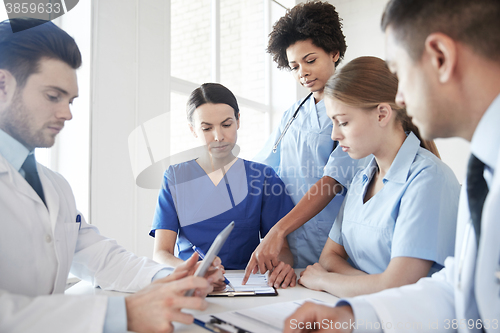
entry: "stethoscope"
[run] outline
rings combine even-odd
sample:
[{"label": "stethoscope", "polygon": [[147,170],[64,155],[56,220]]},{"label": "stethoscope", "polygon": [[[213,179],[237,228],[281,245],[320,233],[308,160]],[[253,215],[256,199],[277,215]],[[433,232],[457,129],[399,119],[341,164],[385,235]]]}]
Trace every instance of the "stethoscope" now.
[{"label": "stethoscope", "polygon": [[276,153],[277,149],[278,146],[288,129],[291,125],[292,123],[297,117],[299,110],[303,105],[309,98],[313,93],[312,92],[308,94],[308,95],[299,105],[295,111],[293,115],[287,123],[279,138],[278,139],[272,149],[273,153]]}]

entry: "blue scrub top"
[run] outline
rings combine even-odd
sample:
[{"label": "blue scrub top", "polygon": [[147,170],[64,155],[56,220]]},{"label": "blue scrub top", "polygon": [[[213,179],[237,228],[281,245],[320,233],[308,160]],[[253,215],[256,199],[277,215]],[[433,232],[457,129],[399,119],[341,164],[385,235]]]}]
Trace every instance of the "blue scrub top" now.
[{"label": "blue scrub top", "polygon": [[287,214],[294,206],[286,191],[285,186],[272,168],[258,163],[238,159],[230,168],[223,179],[216,186],[198,163],[194,160],[171,166],[166,170],[162,188],[160,192],[150,235],[154,237],[156,229],[166,229],[178,232],[176,245],[179,258],[186,260],[193,254],[192,245],[196,246],[206,253],[219,232],[231,222],[235,221],[235,226],[231,234],[219,253],[222,263],[226,269],[245,269],[252,253],[260,242],[260,237],[264,237],[277,221]]},{"label": "blue scrub top", "polygon": [[454,247],[460,185],[453,172],[448,166],[428,150],[421,148],[419,139],[410,132],[395,158],[389,170],[383,179],[384,187],[364,204],[363,200],[369,184],[377,169],[377,164],[374,158],[366,168],[355,176],[346,197],[345,203],[328,236],[335,242],[344,247],[354,267],[370,274],[384,273],[392,258],[401,256],[417,258],[434,261],[429,276],[443,267],[445,258],[454,254]]},{"label": "blue scrub top", "polygon": [[[253,160],[263,163],[272,167],[287,186],[288,192],[291,196],[294,204],[298,203],[309,189],[323,176],[328,176],[335,179],[347,189],[352,179],[364,161],[353,160],[331,139],[332,123],[327,115],[323,99],[316,104],[312,95],[300,109],[297,117],[287,131],[275,153],[271,150],[301,101],[297,102],[284,113],[279,126],[271,135],[258,155]],[[293,255],[296,268],[303,268],[318,261],[334,220],[344,199],[344,195],[337,195],[320,213],[295,231],[287,236],[288,241]]]}]

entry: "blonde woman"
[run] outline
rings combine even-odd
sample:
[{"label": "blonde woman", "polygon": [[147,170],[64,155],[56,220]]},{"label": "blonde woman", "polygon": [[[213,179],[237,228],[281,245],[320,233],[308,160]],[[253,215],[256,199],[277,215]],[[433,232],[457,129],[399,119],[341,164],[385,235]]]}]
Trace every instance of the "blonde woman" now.
[{"label": "blonde woman", "polygon": [[453,254],[457,211],[460,186],[452,170],[439,159],[433,142],[421,140],[418,131],[404,109],[396,105],[395,100],[398,84],[397,78],[389,70],[383,60],[373,57],[360,57],[350,62],[328,81],[325,90],[326,111],[333,124],[332,139],[339,141],[340,147],[354,159],[360,159],[370,155],[374,156],[366,168],[355,175],[343,206],[332,228],[318,263],[306,268],[298,282],[311,289],[324,290],[340,297],[346,297],[377,292],[381,290],[412,283],[441,269],[444,265],[445,258]]}]

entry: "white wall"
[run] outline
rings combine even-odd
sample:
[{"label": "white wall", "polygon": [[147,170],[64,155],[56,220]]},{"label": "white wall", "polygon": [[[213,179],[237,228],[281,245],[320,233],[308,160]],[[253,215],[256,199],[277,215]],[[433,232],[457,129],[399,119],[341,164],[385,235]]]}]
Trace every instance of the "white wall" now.
[{"label": "white wall", "polygon": [[[93,1],[93,46],[91,142],[91,222],[99,227],[102,234],[114,238],[129,250],[141,255],[152,256],[153,240],[148,234],[154,212],[158,191],[136,187],[129,156],[128,139],[133,130],[147,121],[167,112],[170,104],[169,83],[170,58],[169,42],[170,6],[169,1],[160,0],[136,1],[108,0],[104,1]],[[164,117],[165,124],[158,124],[164,128],[169,128],[168,117]],[[168,156],[169,145],[164,145],[165,152],[160,153]]]},{"label": "white wall", "polygon": [[73,119],[65,124],[65,128],[57,138],[56,144],[52,149],[58,151],[51,154],[51,168],[62,174],[69,182],[73,190],[78,209],[87,217],[89,209],[89,136],[90,106],[90,79],[91,57],[90,53],[91,35],[90,29],[91,13],[91,1],[81,1],[72,10],[59,18],[59,22],[55,22],[76,40],[82,54],[82,65],[77,71],[79,91],[79,97],[75,99],[71,108]]}]

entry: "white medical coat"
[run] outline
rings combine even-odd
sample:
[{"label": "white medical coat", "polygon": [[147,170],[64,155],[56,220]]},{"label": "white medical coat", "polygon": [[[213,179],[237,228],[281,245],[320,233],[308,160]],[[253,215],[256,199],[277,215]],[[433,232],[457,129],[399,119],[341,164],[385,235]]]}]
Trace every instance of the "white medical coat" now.
[{"label": "white medical coat", "polygon": [[72,191],[66,180],[60,175],[38,164],[37,168],[44,191],[47,207],[17,170],[0,154],[0,332],[102,332],[107,306],[107,296],[63,296],[69,271],[75,275],[105,289],[124,291],[136,291],[148,285],[156,273],[164,267],[146,258],[139,258],[118,245],[115,241],[99,235],[97,228],[86,223],[82,216],[81,223],[76,223],[77,211]]}]

